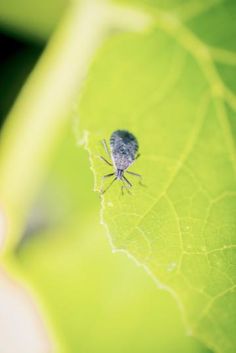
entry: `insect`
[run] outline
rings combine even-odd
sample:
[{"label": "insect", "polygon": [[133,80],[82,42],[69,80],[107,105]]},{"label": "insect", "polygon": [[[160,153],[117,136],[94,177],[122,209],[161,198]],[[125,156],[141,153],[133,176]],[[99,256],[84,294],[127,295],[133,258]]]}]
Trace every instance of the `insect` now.
[{"label": "insect", "polygon": [[124,189],[129,190],[132,186],[131,182],[126,178],[124,174],[125,172],[139,178],[141,183],[142,175],[127,170],[134,161],[141,155],[137,153],[138,151],[138,143],[136,137],[131,133],[125,130],[118,130],[113,132],[110,138],[110,152],[105,139],[101,141],[106,152],[110,158],[112,163],[102,156],[100,157],[103,161],[114,168],[114,172],[103,176],[102,181],[102,185],[105,179],[114,176],[114,177],[110,184],[105,189],[101,188],[101,192],[102,194],[106,192],[116,180],[121,180],[123,184],[121,188],[122,194]]}]

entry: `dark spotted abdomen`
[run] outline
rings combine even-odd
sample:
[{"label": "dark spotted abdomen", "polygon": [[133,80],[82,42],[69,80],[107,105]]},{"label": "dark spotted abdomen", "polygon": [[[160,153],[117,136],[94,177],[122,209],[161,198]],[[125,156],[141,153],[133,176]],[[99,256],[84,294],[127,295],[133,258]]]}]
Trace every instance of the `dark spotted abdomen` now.
[{"label": "dark spotted abdomen", "polygon": [[117,169],[124,170],[128,168],[133,162],[135,159],[138,149],[138,144],[137,140],[133,134],[125,130],[118,130],[114,132],[113,132],[111,136],[110,141],[111,153],[113,161]]}]

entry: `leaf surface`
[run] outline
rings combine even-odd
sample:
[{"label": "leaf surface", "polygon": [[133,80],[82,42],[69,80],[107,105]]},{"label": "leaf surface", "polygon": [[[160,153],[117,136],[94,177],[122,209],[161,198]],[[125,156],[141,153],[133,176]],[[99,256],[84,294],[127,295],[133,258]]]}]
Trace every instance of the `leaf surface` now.
[{"label": "leaf surface", "polygon": [[[107,41],[94,61],[80,103],[81,130],[85,131],[86,143],[95,177],[96,190],[100,189],[102,175],[111,173],[111,169],[99,160],[98,155],[106,156],[99,141],[105,137],[109,142],[110,134],[117,129],[125,129],[133,132],[139,141],[141,156],[129,170],[142,174],[146,187],[139,186],[137,180],[129,174],[129,179],[134,185],[131,195],[121,195],[119,181],[102,197],[102,218],[108,229],[114,248],[128,252],[151,273],[155,280],[174,294],[182,310],[188,330],[216,352],[234,353],[236,345],[235,329],[236,319],[235,262],[236,208],[235,115],[236,59],[234,33],[236,29],[233,12],[235,6],[231,0],[224,3],[205,4],[206,9],[196,9],[196,2],[183,11],[167,12],[160,10],[153,12],[156,27],[143,34],[120,34]],[[225,24],[223,33],[218,36],[220,24]]]},{"label": "leaf surface", "polygon": [[44,199],[43,210],[50,216],[59,204],[59,225],[47,227],[36,222],[32,222],[28,234],[21,243],[18,249],[14,265],[20,278],[27,282],[33,289],[33,293],[37,293],[38,304],[43,303],[44,313],[46,317],[45,322],[53,324],[54,341],[57,345],[57,352],[122,353],[173,352],[173,345],[178,352],[185,353],[210,353],[201,344],[191,337],[186,336],[181,318],[173,299],[166,291],[157,290],[155,285],[142,268],[138,268],[125,254],[112,254],[107,240],[98,219],[99,200],[92,191],[92,177],[89,171],[89,166],[86,152],[76,146],[72,132],[66,137],[57,152],[56,158],[51,166],[46,185],[41,194],[41,208],[38,208],[38,216],[42,210],[42,203]]}]

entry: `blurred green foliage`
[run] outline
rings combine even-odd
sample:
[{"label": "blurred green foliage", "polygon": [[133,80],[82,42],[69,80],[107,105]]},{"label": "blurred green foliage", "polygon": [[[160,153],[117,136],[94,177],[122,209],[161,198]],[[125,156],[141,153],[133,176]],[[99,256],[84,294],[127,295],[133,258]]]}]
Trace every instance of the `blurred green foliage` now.
[{"label": "blurred green foliage", "polygon": [[1,54],[0,55],[0,73],[1,77],[0,86],[0,94],[1,98],[0,103],[0,122],[4,120],[19,92],[27,76],[31,72],[43,49],[42,45],[33,41],[24,41],[23,39],[19,40],[4,31],[0,35]]},{"label": "blurred green foliage", "polygon": [[68,5],[68,0],[51,0],[47,1],[15,0],[1,0],[0,5],[0,26],[13,33],[18,37],[23,37],[26,39],[33,39],[43,43],[47,40],[54,30]]},{"label": "blurred green foliage", "polygon": [[[112,22],[108,32],[112,37],[108,39],[94,58],[81,99],[79,94],[79,108],[63,116],[68,123],[58,127],[60,138],[54,139],[51,129],[39,139],[39,144],[50,156],[47,163],[36,158],[25,166],[30,182],[40,174],[40,186],[31,193],[30,186],[24,185],[33,202],[29,214],[24,200],[11,199],[9,205],[23,205],[19,212],[26,229],[17,246],[4,255],[3,262],[14,275],[32,288],[32,297],[39,302],[49,329],[53,331],[59,352],[166,353],[176,351],[184,353],[204,353],[210,350],[196,340],[199,338],[216,352],[230,353],[235,351],[235,269],[234,265],[235,229],[235,190],[234,151],[236,98],[235,7],[234,1],[197,1],[172,0],[168,1],[119,1],[119,4],[140,8],[152,18],[152,26],[143,33],[136,34],[113,32]],[[194,337],[187,336],[177,303],[168,292],[158,289],[152,278],[125,253],[113,253],[99,220],[100,198],[93,191],[93,177],[90,169],[91,165],[99,189],[101,177],[107,170],[98,157],[102,152],[99,142],[117,128],[128,128],[136,134],[140,143],[142,156],[135,164],[135,171],[142,173],[148,188],[135,187],[132,196],[121,197],[118,183],[104,196],[103,213],[115,246],[133,255],[139,264],[144,264],[183,304],[187,325]],[[4,1],[0,2],[0,26],[16,36],[42,43],[49,39],[67,8],[68,1]],[[18,126],[32,117],[21,116],[19,107],[27,108],[40,91],[44,92],[46,76],[51,76],[61,48],[68,48],[65,44],[75,42],[79,33],[67,30],[72,20],[77,21],[76,12],[75,18],[67,16],[61,28],[51,40],[52,46],[45,50],[43,65],[41,60],[31,77],[32,89],[28,95],[20,95],[18,108],[10,117],[7,132],[16,139],[16,148],[24,141],[14,132],[16,115]],[[26,76],[37,58],[29,52],[25,56],[11,56],[3,76],[4,82],[11,78],[8,91],[13,98],[19,69],[24,66]],[[77,135],[82,135],[83,130],[87,131],[87,148],[91,158],[90,165],[87,153],[78,146]],[[22,162],[12,160],[9,165],[17,184],[18,172],[14,166]],[[63,90],[63,78],[73,71],[57,72]],[[57,95],[52,95],[49,107],[58,105]],[[64,91],[66,97],[72,83],[66,80]],[[68,96],[68,107],[74,106],[74,100]],[[3,103],[7,103],[7,95],[2,95]],[[32,133],[31,139],[37,141],[37,136]],[[79,129],[74,127],[79,117]],[[9,145],[3,151],[7,157]],[[181,234],[184,244],[178,241]],[[138,220],[139,230],[134,227]]]}]

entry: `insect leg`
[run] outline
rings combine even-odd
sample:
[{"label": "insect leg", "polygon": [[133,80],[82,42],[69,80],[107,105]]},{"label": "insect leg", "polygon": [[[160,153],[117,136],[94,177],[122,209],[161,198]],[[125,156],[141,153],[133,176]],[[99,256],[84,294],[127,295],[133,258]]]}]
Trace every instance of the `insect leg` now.
[{"label": "insect leg", "polygon": [[127,171],[125,172],[131,175],[135,176],[139,178],[139,184],[143,186],[145,186],[142,182],[142,175],[139,174],[131,171]]},{"label": "insect leg", "polygon": [[141,154],[139,153],[138,153],[135,158],[136,161],[138,158],[139,158]]},{"label": "insect leg", "polygon": [[[101,189],[100,193],[103,194],[111,187],[115,180],[117,180],[117,177],[115,177],[112,181],[105,189]],[[109,177],[115,174],[113,173],[111,174],[105,175],[103,178],[103,179],[107,177]]]},{"label": "insect leg", "polygon": [[104,179],[108,178],[114,175],[116,173],[110,173],[108,174],[103,176],[102,179],[101,185],[100,192],[103,193],[102,191],[103,189]]},{"label": "insect leg", "polygon": [[141,180],[142,178],[143,177],[139,174],[131,171],[127,171],[126,169],[126,173],[133,175],[140,178]]},{"label": "insect leg", "polygon": [[107,144],[105,139],[104,138],[101,142],[103,146],[105,151],[106,151],[107,154],[110,158],[111,160],[111,155]]},{"label": "insect leg", "polygon": [[99,156],[99,158],[105,162],[107,164],[111,166],[113,166],[111,162],[110,162],[102,156]]},{"label": "insect leg", "polygon": [[111,174],[104,175],[102,178],[103,180],[114,175],[116,173],[109,173]]}]

